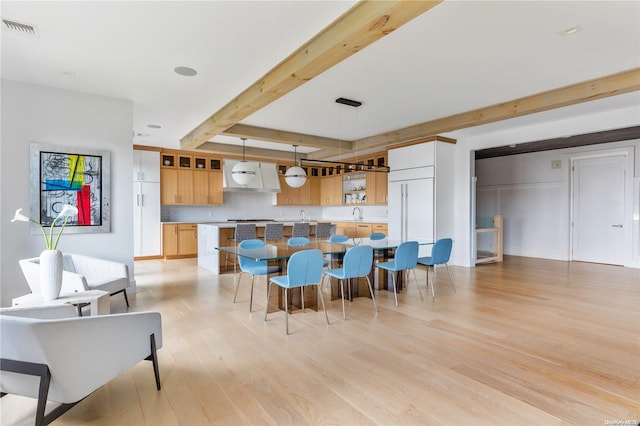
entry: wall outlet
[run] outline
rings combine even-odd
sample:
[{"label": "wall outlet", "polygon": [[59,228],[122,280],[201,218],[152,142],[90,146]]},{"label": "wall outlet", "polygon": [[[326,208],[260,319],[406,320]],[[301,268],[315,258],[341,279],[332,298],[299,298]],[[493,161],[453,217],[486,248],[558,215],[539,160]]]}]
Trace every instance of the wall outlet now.
[{"label": "wall outlet", "polygon": [[562,164],[561,160],[552,160],[551,163],[551,168],[554,169],[560,169]]}]

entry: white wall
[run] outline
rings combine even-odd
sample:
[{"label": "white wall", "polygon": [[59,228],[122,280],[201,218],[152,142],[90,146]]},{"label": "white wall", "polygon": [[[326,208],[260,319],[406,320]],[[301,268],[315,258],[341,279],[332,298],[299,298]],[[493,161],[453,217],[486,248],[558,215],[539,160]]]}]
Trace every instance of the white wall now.
[{"label": "white wall", "polygon": [[1,202],[0,209],[1,261],[0,280],[0,306],[9,306],[12,298],[30,292],[18,264],[18,259],[37,256],[44,248],[42,235],[31,235],[27,224],[22,222],[11,223],[15,210],[21,206],[24,212],[29,212],[30,201],[29,188],[29,142],[92,149],[109,149],[111,156],[111,232],[102,234],[65,234],[58,245],[61,250],[86,254],[127,263],[133,279],[133,246],[132,195],[131,172],[133,166],[132,151],[133,107],[131,101],[90,95],[81,93],[2,80],[1,85],[1,108],[0,173]]},{"label": "white wall", "polygon": [[[476,164],[477,188],[477,217],[491,217],[496,213],[504,216],[504,254],[564,260],[570,260],[571,187],[570,170],[572,157],[603,155],[612,150],[616,152],[629,152],[632,158],[635,151],[640,153],[640,140],[597,145],[478,160]],[[626,217],[632,217],[633,194],[629,190]],[[632,265],[632,249],[629,245],[624,265]],[[633,188],[633,173],[627,173],[627,188]],[[553,170],[551,164],[553,160],[560,161],[561,167]],[[632,227],[626,226],[625,231],[632,234]],[[634,169],[630,157],[630,172]]]},{"label": "white wall", "polygon": [[[620,99],[609,98],[505,121],[444,134],[457,140],[455,159],[455,242],[452,263],[458,265],[471,266],[471,232],[475,217],[472,221],[471,190],[471,151],[481,149],[594,132],[640,125],[640,92],[621,95],[625,102],[616,102]],[[638,247],[638,218],[634,222],[635,231],[633,247]],[[636,182],[640,174],[640,159],[636,158],[634,174]],[[634,266],[640,266],[638,258],[634,255]]]}]

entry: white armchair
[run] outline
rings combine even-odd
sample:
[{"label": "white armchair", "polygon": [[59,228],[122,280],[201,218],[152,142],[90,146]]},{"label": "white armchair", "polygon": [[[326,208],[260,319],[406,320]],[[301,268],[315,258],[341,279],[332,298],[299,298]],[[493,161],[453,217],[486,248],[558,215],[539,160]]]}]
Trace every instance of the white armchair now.
[{"label": "white armchair", "polygon": [[[68,304],[33,308],[0,308],[0,396],[15,394],[38,399],[35,425],[42,425],[50,423],[97,389],[142,360],[152,360],[157,390],[161,388],[156,350],[162,346],[161,315],[157,312],[128,313],[89,317],[77,317],[74,307]],[[53,401],[61,404],[45,415],[46,401]],[[78,340],[83,342],[83,350],[76,350]]]},{"label": "white armchair", "polygon": [[[127,307],[129,306],[126,290],[130,284],[128,268],[126,264],[77,254],[63,253],[63,266],[62,293],[95,290],[107,291],[112,295],[123,293]],[[18,261],[32,293],[41,294],[40,281],[39,258],[35,257]]]}]

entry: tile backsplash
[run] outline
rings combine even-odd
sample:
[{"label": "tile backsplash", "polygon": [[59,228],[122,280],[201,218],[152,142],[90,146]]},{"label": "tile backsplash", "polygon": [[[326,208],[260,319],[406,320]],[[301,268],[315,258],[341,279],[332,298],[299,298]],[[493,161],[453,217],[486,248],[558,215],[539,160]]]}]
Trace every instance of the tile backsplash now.
[{"label": "tile backsplash", "polygon": [[[224,192],[224,205],[216,206],[183,206],[165,205],[161,206],[161,222],[223,222],[229,219],[255,219],[296,220],[300,219],[301,210],[305,211],[305,216],[313,221],[320,220],[351,220],[353,207],[343,206],[328,207],[312,206],[281,206],[273,205],[275,194],[267,193],[258,193]],[[366,220],[387,222],[387,206],[376,206],[360,205]]]}]

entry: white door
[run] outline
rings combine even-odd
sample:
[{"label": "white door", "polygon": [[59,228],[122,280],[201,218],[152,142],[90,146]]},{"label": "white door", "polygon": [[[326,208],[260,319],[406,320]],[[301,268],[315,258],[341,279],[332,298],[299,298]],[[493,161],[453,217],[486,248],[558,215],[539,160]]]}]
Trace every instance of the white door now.
[{"label": "white door", "polygon": [[573,203],[572,260],[622,265],[624,262],[624,199],[626,166],[627,160],[625,156],[615,156],[574,160],[572,181]]}]

